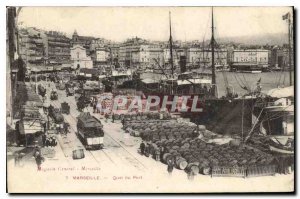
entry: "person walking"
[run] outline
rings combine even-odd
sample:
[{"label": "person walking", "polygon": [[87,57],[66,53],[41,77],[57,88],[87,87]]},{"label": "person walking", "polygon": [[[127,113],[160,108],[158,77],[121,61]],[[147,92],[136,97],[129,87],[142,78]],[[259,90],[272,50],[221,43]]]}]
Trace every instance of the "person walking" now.
[{"label": "person walking", "polygon": [[53,137],[51,141],[51,146],[55,147],[56,145],[56,141]]},{"label": "person walking", "polygon": [[60,133],[63,133],[64,129],[64,123],[63,121],[60,125]]},{"label": "person walking", "polygon": [[19,166],[20,157],[20,153],[18,151],[15,155],[14,159],[15,161],[15,166]]},{"label": "person walking", "polygon": [[148,142],[147,145],[145,145],[144,153],[146,157],[149,157],[151,155],[149,153],[151,152],[149,151],[150,149]]},{"label": "person walking", "polygon": [[53,145],[53,137],[50,137],[49,141],[49,145],[52,149]]},{"label": "person walking", "polygon": [[167,170],[170,176],[172,175],[173,167],[174,169],[174,164],[172,159],[169,159],[167,163],[168,167],[167,165]]},{"label": "person walking", "polygon": [[163,156],[165,152],[164,147],[162,145],[160,148],[160,160],[163,160]]},{"label": "person walking", "polygon": [[113,112],[112,114],[112,123],[114,123],[115,118],[115,114]]},{"label": "person walking", "polygon": [[121,120],[122,125],[124,126],[125,122],[125,119],[123,117]]},{"label": "person walking", "polygon": [[155,157],[156,161],[160,161],[160,150],[159,149],[155,149]]},{"label": "person walking", "polygon": [[48,136],[46,139],[46,147],[49,147],[50,145],[50,138]]},{"label": "person walking", "polygon": [[96,102],[94,102],[93,105],[93,113],[96,113],[96,110],[97,106],[96,108]]},{"label": "person walking", "polygon": [[140,145],[141,154],[144,155],[145,148],[145,144],[142,140],[142,143]]},{"label": "person walking", "polygon": [[195,180],[194,179],[195,174],[193,170],[191,169],[187,172],[188,176],[188,179],[191,181]]},{"label": "person walking", "polygon": [[41,165],[44,160],[44,159],[39,151],[37,151],[35,155],[35,159],[37,166],[37,170],[40,171],[41,169]]},{"label": "person walking", "polygon": [[46,143],[46,135],[44,134],[42,134],[42,139],[43,147],[45,147]]},{"label": "person walking", "polygon": [[61,131],[60,126],[61,128],[60,124],[56,124],[56,128],[58,133],[62,132]]},{"label": "person walking", "polygon": [[105,122],[108,122],[109,115],[106,113],[105,114]]}]

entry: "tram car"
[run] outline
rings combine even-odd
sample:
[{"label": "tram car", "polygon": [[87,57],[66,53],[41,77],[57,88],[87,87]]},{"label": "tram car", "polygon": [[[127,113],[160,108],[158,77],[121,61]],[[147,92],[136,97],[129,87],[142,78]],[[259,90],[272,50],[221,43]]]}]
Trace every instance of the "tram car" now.
[{"label": "tram car", "polygon": [[103,126],[99,120],[93,116],[91,116],[89,112],[82,112],[77,118],[77,131],[76,133],[78,137],[84,146],[87,150],[98,150],[103,148],[104,135]]}]

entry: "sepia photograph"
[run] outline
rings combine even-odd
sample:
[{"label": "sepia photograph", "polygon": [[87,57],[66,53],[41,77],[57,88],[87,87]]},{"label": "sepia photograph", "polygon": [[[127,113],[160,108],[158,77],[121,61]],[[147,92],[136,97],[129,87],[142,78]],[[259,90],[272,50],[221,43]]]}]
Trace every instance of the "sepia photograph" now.
[{"label": "sepia photograph", "polygon": [[295,193],[295,155],[294,151],[295,111],[294,103],[295,65],[294,6],[239,7],[203,6],[132,7],[128,6],[102,7],[6,6],[6,167],[7,193],[272,193],[276,192]]}]

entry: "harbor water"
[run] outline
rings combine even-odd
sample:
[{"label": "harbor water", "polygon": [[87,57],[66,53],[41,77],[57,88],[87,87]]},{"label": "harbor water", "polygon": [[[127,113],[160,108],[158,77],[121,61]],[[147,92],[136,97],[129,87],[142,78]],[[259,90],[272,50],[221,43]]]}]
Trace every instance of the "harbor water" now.
[{"label": "harbor water", "polygon": [[[216,73],[216,77],[218,92],[219,97],[224,96],[226,92],[225,79],[227,77],[229,88],[235,92],[240,96],[246,94],[248,91],[242,88],[246,86],[252,90],[256,89],[257,83],[260,79],[260,85],[262,89],[262,92],[266,92],[271,89],[280,87],[289,86],[290,82],[290,75],[288,71],[283,72],[281,71],[277,71],[258,73],[247,73],[227,72],[229,71],[224,72],[218,71]],[[157,74],[149,73],[145,73],[140,77],[144,78],[148,78],[159,79],[161,75]],[[294,72],[292,72],[292,77],[294,77]],[[294,86],[294,78],[292,82]]]}]

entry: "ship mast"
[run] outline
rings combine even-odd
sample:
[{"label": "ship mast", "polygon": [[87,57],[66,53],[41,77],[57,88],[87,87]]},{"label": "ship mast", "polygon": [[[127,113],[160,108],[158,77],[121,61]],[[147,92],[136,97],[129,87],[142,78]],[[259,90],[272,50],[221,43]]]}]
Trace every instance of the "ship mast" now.
[{"label": "ship mast", "polygon": [[211,50],[212,56],[211,54],[212,60],[212,88],[213,94],[215,97],[216,81],[215,69],[214,56],[215,46],[214,31],[214,25],[213,10],[213,6],[212,8],[212,24],[211,31],[212,29],[211,44]]},{"label": "ship mast", "polygon": [[171,68],[172,74],[172,79],[174,76],[174,71],[173,56],[173,51],[172,40],[172,36],[171,21],[171,12],[169,12],[169,18],[170,34],[169,40],[170,50],[170,55],[171,59],[170,57]]},{"label": "ship mast", "polygon": [[289,50],[289,70],[290,70],[289,74],[290,78],[289,77],[290,81],[290,86],[292,86],[292,64],[291,60],[292,62],[291,53],[292,50],[291,45],[291,24],[290,13],[288,13],[288,34]]}]

